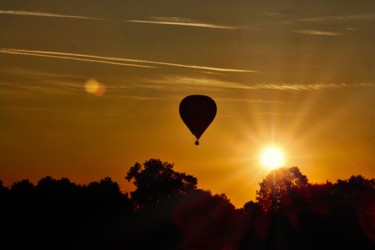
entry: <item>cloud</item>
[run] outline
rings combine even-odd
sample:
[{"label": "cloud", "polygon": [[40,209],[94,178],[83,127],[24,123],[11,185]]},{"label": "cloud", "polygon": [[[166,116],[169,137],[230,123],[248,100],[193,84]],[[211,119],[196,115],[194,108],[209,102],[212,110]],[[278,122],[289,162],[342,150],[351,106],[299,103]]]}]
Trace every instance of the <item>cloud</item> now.
[{"label": "cloud", "polygon": [[60,52],[40,51],[27,50],[11,49],[0,49],[0,53],[8,54],[23,55],[41,57],[52,58],[72,60],[79,61],[99,63],[106,64],[135,67],[148,68],[154,68],[156,67],[145,65],[134,64],[115,62],[117,61],[110,61],[113,59],[109,59],[105,57],[86,55],[82,54],[64,53]]},{"label": "cloud", "polygon": [[206,87],[215,88],[231,89],[246,90],[267,90],[290,91],[314,91],[334,89],[352,88],[375,87],[375,83],[310,83],[312,84],[297,83],[243,83],[226,81],[217,79],[203,78],[195,78],[183,76],[174,76],[172,77],[167,77],[163,79],[151,80],[147,81],[153,84],[149,87],[156,88],[167,85],[172,86],[170,85],[192,88],[208,88]]},{"label": "cloud", "polygon": [[194,27],[204,28],[219,29],[239,29],[239,27],[231,26],[220,25],[207,23],[203,23],[195,20],[188,19],[176,17],[150,17],[149,20],[127,20],[127,22],[136,23],[154,24],[165,25],[185,26]]},{"label": "cloud", "polygon": [[88,115],[102,116],[123,117],[127,117],[138,116],[138,114],[132,114],[103,112],[95,112],[81,111],[77,111],[72,109],[52,108],[39,108],[33,107],[13,106],[0,106],[0,110],[6,110],[17,111],[26,112],[24,111],[31,112],[36,112],[41,113],[39,112],[48,113],[54,113],[52,114],[60,113],[58,114],[64,113],[69,114]]},{"label": "cloud", "polygon": [[309,115],[309,116],[313,115],[311,113],[295,112],[253,112],[253,115],[266,116],[304,116]]},{"label": "cloud", "polygon": [[236,89],[244,89],[247,87],[240,83],[225,81],[217,79],[207,78],[198,78],[183,76],[175,75],[177,76],[172,76],[166,77],[163,79],[148,80],[148,82],[153,84],[151,88],[155,88],[157,86],[167,86],[165,85],[185,88],[224,88],[229,89],[227,88]]},{"label": "cloud", "polygon": [[[354,21],[371,21],[375,20],[375,13],[363,13],[361,14],[348,15],[332,16],[324,16],[305,18],[297,19],[290,22],[291,24],[302,23],[311,23],[323,25],[328,25],[332,26],[334,22],[339,25],[350,25],[347,27],[340,28],[345,31],[351,31],[356,29],[350,26],[355,25]],[[297,33],[310,35],[325,36],[339,36],[343,34],[341,33],[332,31],[328,31],[311,29],[306,29],[302,30],[297,30],[293,32]]]},{"label": "cloud", "polygon": [[340,36],[341,34],[342,33],[328,31],[314,30],[295,30],[297,31],[293,31],[296,33],[309,35],[324,36]]},{"label": "cloud", "polygon": [[310,18],[304,18],[296,20],[296,21],[307,22],[322,22],[339,21],[358,20],[374,20],[375,18],[375,14],[371,13],[364,13],[360,14],[351,15],[331,16],[314,17]]},{"label": "cloud", "polygon": [[21,98],[34,97],[36,92],[37,93],[52,95],[69,95],[82,93],[83,88],[83,84],[86,79],[81,76],[66,74],[61,74],[13,67],[1,67],[0,70],[1,77],[0,82],[0,92],[3,97],[15,98]]},{"label": "cloud", "polygon": [[65,81],[56,79],[47,81],[47,79],[43,79],[41,78],[38,82],[37,80],[26,83],[23,81],[16,81],[14,80],[8,81],[5,84],[0,82],[1,87],[0,92],[3,98],[22,99],[30,97],[34,98],[36,93],[50,95],[70,95],[73,93],[81,93],[82,85],[74,84],[70,82]]},{"label": "cloud", "polygon": [[[326,28],[328,24],[331,28],[334,25],[344,26],[348,25],[348,27],[343,27],[340,29],[349,30],[353,30],[352,25],[355,25],[355,22],[368,21],[375,21],[375,13],[363,13],[348,15],[319,16],[304,18],[291,18],[287,19],[288,14],[292,14],[287,11],[281,11],[279,12],[264,12],[265,15],[272,18],[269,19],[270,21],[261,22],[256,24],[256,27],[293,26],[298,25],[299,28],[301,24],[307,24],[309,23],[315,25],[325,25]],[[341,35],[340,33],[334,32],[310,29],[304,29],[295,31],[296,33],[309,34],[307,35],[336,36]],[[283,17],[276,21],[272,21],[273,18],[277,19],[277,17]]]},{"label": "cloud", "polygon": [[136,23],[155,24],[164,25],[185,26],[201,28],[222,29],[239,29],[240,27],[213,24],[209,23],[205,23],[190,19],[175,17],[150,17],[149,20],[139,20],[135,19],[131,20],[120,20],[101,18],[84,16],[74,15],[70,15],[54,13],[46,12],[33,11],[19,10],[0,10],[0,14],[5,15],[32,16],[30,17],[46,17],[57,18],[76,19],[91,20],[102,21],[116,21],[118,22],[123,21],[131,23]]},{"label": "cloud", "polygon": [[267,12],[264,12],[265,15],[269,17],[276,17],[282,15],[283,13],[279,11],[271,11]]},{"label": "cloud", "polygon": [[243,98],[245,99],[239,98],[215,98],[218,100],[233,102],[235,102],[240,103],[238,102],[245,103],[253,103],[270,104],[277,104],[286,103],[283,101],[270,100],[262,99],[249,99]]},{"label": "cloud", "polygon": [[[155,68],[155,66],[167,66],[184,68],[204,70],[223,72],[253,73],[257,73],[256,70],[243,69],[223,68],[195,65],[191,65],[175,63],[155,61],[135,59],[102,56],[83,54],[71,53],[48,51],[25,50],[21,49],[11,49],[1,48],[0,53],[22,55],[32,56],[53,58],[73,60],[80,61],[92,62],[117,65],[123,66],[127,66],[149,68]],[[137,64],[128,64],[130,63],[139,63]],[[130,62],[128,63],[122,63],[124,62]]]},{"label": "cloud", "polygon": [[226,75],[225,73],[221,73],[206,71],[198,70],[193,71],[198,73],[212,75],[224,76]]},{"label": "cloud", "polygon": [[4,74],[19,75],[30,77],[30,76],[41,77],[52,77],[68,79],[81,79],[81,76],[69,74],[62,74],[47,72],[32,70],[16,67],[0,67],[0,73]]},{"label": "cloud", "polygon": [[25,16],[44,17],[63,18],[73,19],[77,19],[94,20],[108,21],[108,19],[99,18],[83,16],[69,15],[60,14],[45,12],[26,11],[22,10],[0,10],[0,14],[7,15],[16,15]]},{"label": "cloud", "polygon": [[14,99],[31,97],[35,97],[35,93],[45,94],[52,95],[69,95],[73,94],[82,93],[83,87],[82,81],[78,81],[70,79],[47,77],[27,76],[23,76],[16,79],[4,79],[0,81],[0,94],[5,98],[10,98]]},{"label": "cloud", "polygon": [[297,84],[289,83],[271,83],[267,84],[257,84],[253,86],[247,87],[250,89],[263,89],[274,90],[295,91],[310,91],[317,90],[334,89],[360,87],[375,87],[375,83],[321,83],[305,84],[301,84],[295,83]]}]

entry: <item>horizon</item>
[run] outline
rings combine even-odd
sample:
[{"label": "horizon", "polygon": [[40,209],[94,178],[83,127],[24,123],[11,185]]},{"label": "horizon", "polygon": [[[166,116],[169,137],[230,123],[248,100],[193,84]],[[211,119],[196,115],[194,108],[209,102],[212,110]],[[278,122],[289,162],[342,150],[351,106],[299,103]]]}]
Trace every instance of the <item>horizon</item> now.
[{"label": "horizon", "polygon": [[[45,176],[40,178],[40,179],[36,181],[32,181],[27,178],[17,180],[9,185],[5,185],[1,178],[0,181],[1,185],[11,191],[13,185],[16,185],[23,181],[27,181],[35,186],[34,187],[38,186],[40,181],[48,178],[52,178],[52,180],[59,181],[65,179],[71,183],[81,187],[87,187],[91,184],[95,183],[99,183],[102,181],[108,180],[107,178],[119,187],[119,191],[124,195],[128,195],[129,199],[133,199],[131,192],[135,190],[136,186],[130,181],[125,181],[132,186],[132,188],[125,190],[122,187],[121,183],[119,183],[108,176],[103,177],[97,180],[92,180],[86,183],[77,183],[73,181],[66,177],[56,178],[53,176]],[[301,171],[301,174],[305,176],[307,180],[307,185],[327,185],[328,183],[332,184],[336,184],[340,181],[348,182],[351,178],[356,177],[361,177],[365,180],[370,181],[375,181],[375,178],[368,178],[360,174],[354,174],[347,178],[342,179],[338,179],[334,181],[327,180],[326,182],[318,183],[310,183],[308,176],[306,176]],[[194,191],[201,190],[207,192],[213,195],[213,196],[218,195],[225,195],[231,205],[232,204],[236,209],[240,209],[245,207],[246,203],[252,202],[257,203],[256,196],[254,199],[250,199],[246,201],[242,204],[237,204],[232,201],[225,193],[216,193],[212,192],[209,188],[207,189],[203,189],[199,188],[199,180],[197,177],[197,181],[198,187]],[[260,191],[261,185],[260,187],[261,182],[265,182],[271,173],[279,173],[283,169],[291,169],[295,167],[286,167],[282,166],[275,168],[271,169],[267,175],[263,177],[256,191]],[[169,162],[161,161],[161,162],[170,164],[175,165]],[[145,162],[152,160],[161,160],[159,159],[149,159]],[[183,173],[193,177],[196,177],[187,173]],[[173,169],[177,173],[182,173],[177,171]],[[140,164],[144,166],[141,162]],[[299,168],[297,167],[297,168],[299,172]]]}]

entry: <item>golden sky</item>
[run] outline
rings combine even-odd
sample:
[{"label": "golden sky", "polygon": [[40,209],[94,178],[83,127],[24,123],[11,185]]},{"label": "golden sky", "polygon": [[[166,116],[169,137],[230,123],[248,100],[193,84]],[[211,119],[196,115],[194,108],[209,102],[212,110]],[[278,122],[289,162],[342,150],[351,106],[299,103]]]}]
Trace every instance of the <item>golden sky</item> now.
[{"label": "golden sky", "polygon": [[[198,178],[198,187],[217,193],[225,193],[237,207],[253,199],[262,179],[269,171],[260,165],[258,160],[261,149],[272,144],[280,147],[287,153],[286,166],[297,166],[313,183],[348,178],[354,174],[361,174],[369,178],[375,178],[375,4],[373,0],[333,0],[241,1],[194,0],[186,1],[164,0],[159,1],[85,0],[64,1],[50,0],[15,0],[0,2],[0,178],[6,186],[25,177],[34,182],[47,175],[57,178],[66,177],[77,183],[85,183],[109,176],[120,184],[125,192],[130,188],[123,176],[136,161],[142,163],[151,158],[158,158],[175,164],[175,170],[191,174]],[[178,108],[181,99],[190,94],[210,95],[216,102],[218,111],[216,118],[201,138],[199,147],[194,145],[194,137],[179,117]]]}]

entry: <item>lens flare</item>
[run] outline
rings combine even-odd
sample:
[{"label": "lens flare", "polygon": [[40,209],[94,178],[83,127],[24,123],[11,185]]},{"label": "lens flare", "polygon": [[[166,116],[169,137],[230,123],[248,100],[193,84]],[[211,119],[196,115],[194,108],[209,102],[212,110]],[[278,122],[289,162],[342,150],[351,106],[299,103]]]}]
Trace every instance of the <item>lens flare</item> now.
[{"label": "lens flare", "polygon": [[84,88],[87,93],[92,94],[97,96],[101,96],[105,94],[106,88],[104,84],[94,79],[89,79],[85,84]]}]

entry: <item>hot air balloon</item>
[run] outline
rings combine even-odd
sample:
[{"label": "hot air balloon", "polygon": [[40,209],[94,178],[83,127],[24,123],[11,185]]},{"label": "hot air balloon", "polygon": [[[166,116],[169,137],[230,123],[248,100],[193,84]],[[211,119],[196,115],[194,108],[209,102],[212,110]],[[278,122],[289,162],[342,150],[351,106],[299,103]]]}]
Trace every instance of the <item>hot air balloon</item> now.
[{"label": "hot air balloon", "polygon": [[217,109],[216,103],[213,99],[208,96],[202,95],[191,95],[184,98],[181,102],[179,106],[179,112],[182,119],[185,124],[191,132],[196,138],[195,145],[199,145],[199,140],[202,135],[214,119],[216,115]]}]

